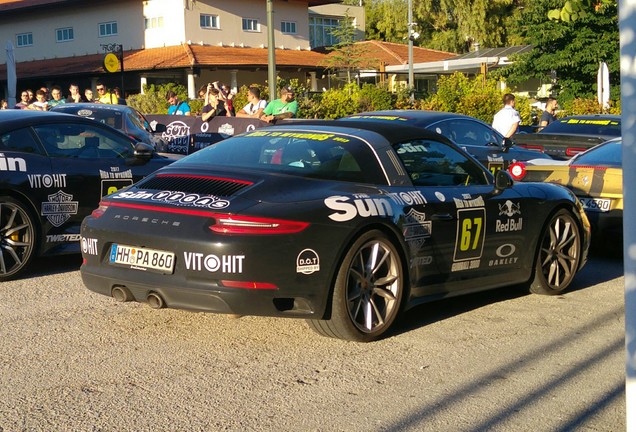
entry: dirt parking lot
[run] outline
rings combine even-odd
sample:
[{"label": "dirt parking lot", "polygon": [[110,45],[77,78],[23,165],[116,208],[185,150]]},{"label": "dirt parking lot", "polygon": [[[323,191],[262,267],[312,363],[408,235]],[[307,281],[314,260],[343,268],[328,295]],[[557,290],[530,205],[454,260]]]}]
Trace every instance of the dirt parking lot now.
[{"label": "dirt parking lot", "polygon": [[616,431],[625,430],[623,262],[594,258],[576,279],[573,289],[558,297],[533,296],[516,289],[505,289],[430,304],[408,311],[393,337],[371,344],[350,343],[317,336],[300,320],[251,317],[239,318],[166,309],[154,310],[143,304],[121,303],[85,290],[78,273],[79,256],[38,261],[39,272],[28,278],[0,284],[0,431],[415,431]]}]

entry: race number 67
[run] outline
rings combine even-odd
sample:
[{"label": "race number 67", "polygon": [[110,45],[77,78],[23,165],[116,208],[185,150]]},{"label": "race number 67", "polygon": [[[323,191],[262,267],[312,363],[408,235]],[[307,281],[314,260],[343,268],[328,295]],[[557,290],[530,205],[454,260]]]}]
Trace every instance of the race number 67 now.
[{"label": "race number 67", "polygon": [[480,258],[482,253],[484,243],[485,233],[484,227],[485,221],[485,208],[474,208],[472,209],[462,209],[458,210],[458,219],[457,234],[455,250],[455,256],[454,260],[457,261]]}]

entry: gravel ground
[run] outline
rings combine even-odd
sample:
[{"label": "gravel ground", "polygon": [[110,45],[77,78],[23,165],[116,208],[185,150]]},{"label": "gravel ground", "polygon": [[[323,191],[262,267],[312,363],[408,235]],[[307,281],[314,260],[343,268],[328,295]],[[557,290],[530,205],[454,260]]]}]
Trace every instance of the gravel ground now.
[{"label": "gravel ground", "polygon": [[517,289],[505,289],[425,305],[408,311],[393,336],[372,344],[360,344],[319,337],[300,320],[253,317],[239,318],[166,309],[154,310],[143,304],[119,303],[84,289],[78,272],[79,256],[37,261],[39,270],[26,279],[0,284],[0,431],[499,431],[619,431],[625,429],[624,314],[622,261],[594,258],[578,277],[572,291],[557,297],[528,295]]}]

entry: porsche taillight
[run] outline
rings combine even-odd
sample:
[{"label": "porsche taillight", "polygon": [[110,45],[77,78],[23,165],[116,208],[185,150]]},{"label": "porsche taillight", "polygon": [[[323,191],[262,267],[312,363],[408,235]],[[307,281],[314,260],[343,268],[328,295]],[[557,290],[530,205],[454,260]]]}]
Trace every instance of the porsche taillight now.
[{"label": "porsche taillight", "polygon": [[91,216],[95,218],[98,218],[102,216],[110,205],[110,203],[105,201],[101,201],[99,204],[98,208],[97,208],[91,212]]},{"label": "porsche taillight", "polygon": [[308,227],[310,223],[295,221],[248,216],[224,214],[214,214],[213,217],[216,223],[209,227],[211,231],[221,234],[232,235],[237,234],[260,235],[271,235],[297,233],[302,231]]}]

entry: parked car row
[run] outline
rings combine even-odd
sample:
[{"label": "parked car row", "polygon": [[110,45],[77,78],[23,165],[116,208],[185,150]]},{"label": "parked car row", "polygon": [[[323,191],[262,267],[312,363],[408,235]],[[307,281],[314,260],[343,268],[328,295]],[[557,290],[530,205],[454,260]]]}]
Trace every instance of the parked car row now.
[{"label": "parked car row", "polygon": [[[575,169],[586,188],[565,182],[562,165],[544,154],[515,146],[482,121],[456,114],[413,111],[367,112],[334,121],[294,122],[256,129],[224,140],[175,162],[157,154],[151,143],[153,130],[141,117],[135,117],[148,135],[135,135],[127,125],[134,111],[83,106],[68,107],[73,114],[12,111],[0,112],[0,281],[19,276],[35,256],[81,252],[85,260],[80,272],[87,288],[122,301],[148,302],[152,307],[171,307],[225,313],[304,318],[321,335],[366,342],[384,336],[402,311],[422,302],[513,284],[526,284],[532,292],[547,294],[563,292],[586,261],[592,222],[595,228],[605,225],[598,213],[622,217],[622,203],[607,186],[598,197],[594,193],[600,170],[587,169],[586,152],[568,164],[569,181]],[[604,185],[617,175],[605,168]]]}]

